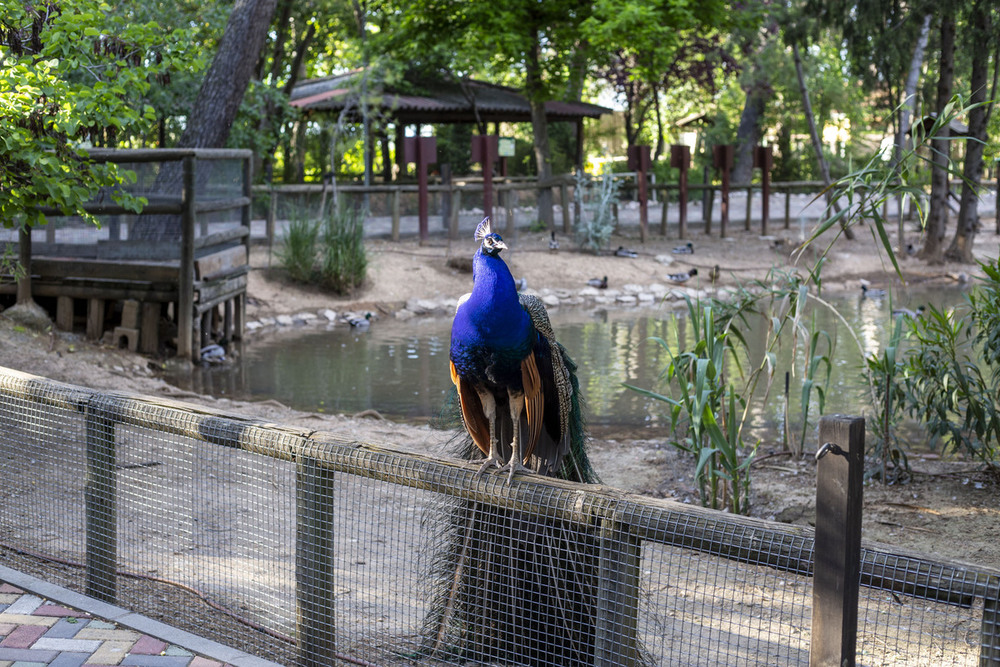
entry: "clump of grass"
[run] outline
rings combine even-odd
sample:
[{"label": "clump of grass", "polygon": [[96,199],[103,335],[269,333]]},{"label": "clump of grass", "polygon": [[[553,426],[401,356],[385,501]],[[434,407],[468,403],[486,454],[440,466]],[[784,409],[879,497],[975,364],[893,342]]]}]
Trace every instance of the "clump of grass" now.
[{"label": "clump of grass", "polygon": [[282,266],[291,278],[298,282],[315,284],[340,294],[346,294],[363,283],[366,276],[367,257],[363,239],[364,210],[342,207],[317,222],[300,215],[292,218],[278,256]]},{"label": "clump of grass", "polygon": [[282,246],[278,252],[278,258],[282,266],[293,280],[300,282],[312,282],[315,277],[315,268],[317,249],[317,243],[320,226],[300,213],[291,218]]},{"label": "clump of grass", "polygon": [[363,210],[350,207],[342,207],[337,213],[329,215],[324,221],[320,262],[320,282],[323,286],[341,294],[347,293],[362,284],[366,276],[367,264],[367,257],[363,239],[365,216]]}]

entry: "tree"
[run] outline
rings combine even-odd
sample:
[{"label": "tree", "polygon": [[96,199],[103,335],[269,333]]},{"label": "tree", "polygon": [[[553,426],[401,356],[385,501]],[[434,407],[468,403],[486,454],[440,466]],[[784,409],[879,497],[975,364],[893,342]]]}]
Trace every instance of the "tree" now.
[{"label": "tree", "polygon": [[[236,0],[228,20],[216,54],[200,88],[192,109],[188,113],[186,125],[178,146],[193,148],[219,148],[224,146],[228,137],[266,39],[277,0]],[[131,230],[134,238],[151,241],[174,240],[180,238],[180,217],[175,215],[141,216]],[[153,191],[178,191],[182,175],[179,163],[173,162],[165,164],[158,174]]]},{"label": "tree", "polygon": [[[950,159],[950,127],[944,123],[937,135],[931,139],[931,189],[928,213],[925,225],[924,244],[920,251],[920,257],[930,263],[940,263],[943,259],[943,244],[949,212],[948,199],[949,195]],[[937,117],[942,117],[951,99],[954,77],[954,66],[956,27],[953,6],[948,2],[944,6],[940,20],[940,50],[935,107]]]},{"label": "tree", "polygon": [[7,228],[17,225],[30,227],[45,222],[44,208],[56,208],[64,215],[78,215],[95,222],[81,207],[102,188],[110,188],[116,201],[135,209],[141,204],[118,187],[135,177],[111,164],[97,164],[87,159],[85,145],[116,146],[118,141],[142,133],[155,118],[143,95],[184,59],[184,31],[164,32],[156,23],[130,23],[106,14],[108,8],[98,0],[68,0],[36,4],[16,2],[6,8],[0,23],[0,124],[3,128],[3,139],[0,143],[0,219]]},{"label": "tree", "polygon": [[[971,87],[970,102],[973,106],[969,113],[969,127],[963,171],[963,184],[956,233],[946,253],[948,259],[970,263],[974,257],[972,253],[978,225],[978,191],[981,181],[983,165],[983,152],[987,137],[986,133],[988,117],[987,93],[988,57],[973,57],[970,81]],[[970,17],[970,23],[966,34],[970,51],[976,49],[978,45],[996,43],[992,16],[996,8],[986,0],[975,0]]]}]

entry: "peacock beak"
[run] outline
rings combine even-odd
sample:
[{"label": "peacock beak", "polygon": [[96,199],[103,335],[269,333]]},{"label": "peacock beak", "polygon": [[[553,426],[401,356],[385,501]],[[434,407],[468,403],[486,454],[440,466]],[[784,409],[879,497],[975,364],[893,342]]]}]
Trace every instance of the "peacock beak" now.
[{"label": "peacock beak", "polygon": [[495,242],[494,247],[498,249],[499,250],[508,249],[508,246],[501,240],[499,240]]}]

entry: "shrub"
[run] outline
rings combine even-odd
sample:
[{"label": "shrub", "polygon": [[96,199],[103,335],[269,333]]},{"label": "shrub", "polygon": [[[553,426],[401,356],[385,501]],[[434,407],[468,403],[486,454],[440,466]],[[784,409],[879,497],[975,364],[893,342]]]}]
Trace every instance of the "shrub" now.
[{"label": "shrub", "polygon": [[290,220],[283,244],[278,253],[278,257],[282,266],[293,280],[300,282],[311,282],[315,277],[315,268],[319,225],[301,214],[297,214]]},{"label": "shrub", "polygon": [[330,213],[323,222],[322,243],[320,254],[320,285],[344,295],[362,284],[366,276],[367,258],[364,242],[364,210],[342,205],[339,210]]}]

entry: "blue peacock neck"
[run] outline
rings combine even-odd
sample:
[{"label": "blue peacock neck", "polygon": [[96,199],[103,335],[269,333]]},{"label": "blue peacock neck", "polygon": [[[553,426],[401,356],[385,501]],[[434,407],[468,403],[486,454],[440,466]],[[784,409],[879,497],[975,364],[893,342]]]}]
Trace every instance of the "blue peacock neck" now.
[{"label": "blue peacock neck", "polygon": [[520,304],[514,280],[506,264],[501,258],[483,253],[481,248],[473,257],[473,288],[471,296],[466,305],[472,309],[472,319],[476,324],[482,336],[494,344],[504,347],[519,347],[524,346],[530,336],[530,318]]}]

